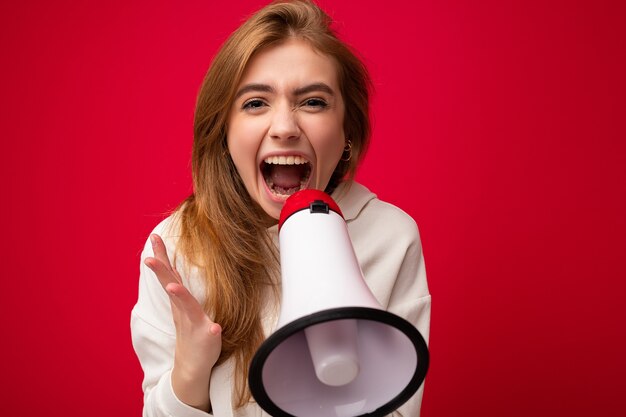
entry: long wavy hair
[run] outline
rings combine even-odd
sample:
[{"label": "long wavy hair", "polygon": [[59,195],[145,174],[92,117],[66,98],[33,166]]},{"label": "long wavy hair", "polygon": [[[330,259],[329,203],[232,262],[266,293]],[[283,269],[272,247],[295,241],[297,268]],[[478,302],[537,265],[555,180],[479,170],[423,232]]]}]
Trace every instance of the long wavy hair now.
[{"label": "long wavy hair", "polygon": [[340,161],[333,174],[326,191],[330,192],[345,178],[352,177],[367,148],[370,134],[369,103],[370,79],[364,64],[348,46],[338,39],[331,27],[332,22],[328,15],[312,2],[304,0],[274,2],[255,13],[227,39],[215,57],[203,81],[197,100],[194,122],[194,137],[192,157],[193,193],[179,207],[181,234],[179,253],[199,269],[206,284],[206,301],[204,307],[208,315],[223,327],[221,355],[217,365],[233,357],[235,364],[235,403],[237,407],[244,406],[251,398],[247,385],[249,363],[264,338],[261,318],[269,288],[274,288],[268,293],[276,295],[275,278],[278,270],[277,252],[267,229],[274,221],[250,197],[228,153],[226,138],[228,116],[236,91],[248,62],[258,52],[292,38],[304,40],[321,53],[334,59],[338,72],[338,79],[345,106],[344,131],[352,146],[350,161]]}]

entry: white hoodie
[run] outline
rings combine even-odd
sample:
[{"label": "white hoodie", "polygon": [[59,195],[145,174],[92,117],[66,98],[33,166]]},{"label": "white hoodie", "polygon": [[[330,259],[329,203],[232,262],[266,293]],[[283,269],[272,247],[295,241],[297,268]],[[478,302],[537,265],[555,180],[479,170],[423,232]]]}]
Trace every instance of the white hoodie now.
[{"label": "white hoodie", "polygon": [[[365,187],[355,182],[341,184],[332,195],[343,213],[358,260],[368,285],[383,308],[407,320],[415,325],[427,342],[429,334],[431,299],[428,288],[419,233],[415,221],[400,209],[379,199]],[[131,329],[133,345],[144,372],[143,390],[144,394],[143,417],[264,417],[269,416],[254,401],[242,408],[233,409],[233,361],[229,360],[213,369],[210,384],[210,398],[213,414],[209,414],[183,404],[173,393],[170,376],[174,361],[175,331],[169,299],[155,275],[143,262],[146,257],[154,256],[148,240],[141,255],[138,300],[131,314]],[[180,255],[176,260],[176,268],[181,274],[185,285],[202,305],[204,301],[204,285],[196,270],[185,264]],[[170,216],[158,225],[153,232],[162,236],[171,260],[175,258],[177,240],[174,215]],[[391,415],[395,417],[419,417],[423,389],[423,385],[412,398]],[[273,302],[265,310],[263,325],[266,336],[273,332],[280,307]],[[277,226],[273,226],[270,230],[277,243]]]}]

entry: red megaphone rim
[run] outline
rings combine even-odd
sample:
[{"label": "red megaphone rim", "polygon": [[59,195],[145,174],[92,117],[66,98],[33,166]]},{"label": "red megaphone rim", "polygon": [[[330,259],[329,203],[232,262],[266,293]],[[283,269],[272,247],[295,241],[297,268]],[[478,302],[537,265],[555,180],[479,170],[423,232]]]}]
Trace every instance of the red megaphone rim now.
[{"label": "red megaphone rim", "polygon": [[290,216],[299,211],[311,208],[311,205],[318,202],[325,203],[328,207],[328,209],[333,211],[340,215],[343,219],[343,215],[337,203],[333,200],[331,196],[322,191],[314,189],[306,189],[297,192],[290,196],[285,202],[280,214],[279,223],[278,227],[281,228],[283,224]]}]

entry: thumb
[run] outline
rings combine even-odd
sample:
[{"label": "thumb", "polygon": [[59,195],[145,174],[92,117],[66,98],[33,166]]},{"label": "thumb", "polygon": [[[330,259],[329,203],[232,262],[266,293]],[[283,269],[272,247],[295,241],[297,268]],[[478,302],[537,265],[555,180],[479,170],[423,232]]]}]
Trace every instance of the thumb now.
[{"label": "thumb", "polygon": [[216,323],[212,323],[209,328],[209,332],[214,336],[221,335],[222,329],[220,325]]}]

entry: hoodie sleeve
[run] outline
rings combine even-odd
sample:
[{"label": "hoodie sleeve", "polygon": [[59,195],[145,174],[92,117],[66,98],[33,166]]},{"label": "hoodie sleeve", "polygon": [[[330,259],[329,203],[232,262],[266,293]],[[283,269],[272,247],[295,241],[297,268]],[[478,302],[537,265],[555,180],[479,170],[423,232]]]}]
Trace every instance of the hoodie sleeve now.
[{"label": "hoodie sleeve", "polygon": [[[428,291],[423,255],[417,226],[415,226],[411,242],[408,246],[389,300],[388,310],[404,318],[417,328],[427,343],[429,339],[431,304],[431,297]],[[423,382],[416,394],[391,415],[394,417],[419,417],[424,388]]]},{"label": "hoodie sleeve", "polygon": [[[133,346],[144,373],[142,387],[144,394],[144,400],[143,417],[206,417],[211,415],[185,404],[178,399],[173,391],[171,384],[171,372],[174,360],[175,342],[175,331],[169,298],[154,273],[143,262],[148,257],[153,256],[151,245],[148,239],[141,255],[138,300],[131,313],[131,332]],[[166,245],[170,259],[173,259],[174,239],[165,235],[166,229],[163,222],[152,231],[161,235]]]}]

